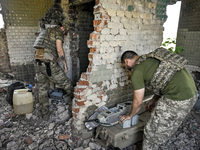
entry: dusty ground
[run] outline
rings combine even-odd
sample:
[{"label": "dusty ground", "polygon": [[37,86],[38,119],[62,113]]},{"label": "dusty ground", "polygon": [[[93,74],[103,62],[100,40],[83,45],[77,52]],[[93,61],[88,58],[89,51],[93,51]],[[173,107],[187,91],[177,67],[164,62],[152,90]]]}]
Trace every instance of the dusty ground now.
[{"label": "dusty ground", "polygon": [[[48,121],[44,121],[41,117],[38,107],[40,106],[37,104],[34,105],[34,110],[31,114],[23,115],[16,115],[13,113],[13,109],[11,105],[7,103],[5,99],[6,95],[6,91],[0,91],[0,150],[35,150],[39,149],[44,150],[84,150],[117,150],[117,148],[109,147],[103,147],[92,138],[84,141],[80,146],[80,141],[73,139],[71,125],[72,120],[70,110],[70,105],[65,104],[60,102],[55,106],[51,106],[54,111]],[[177,132],[173,135],[167,143],[163,145],[161,149],[172,150],[200,150],[200,111],[193,109],[179,128]],[[123,149],[124,150],[141,150],[141,142]]]}]

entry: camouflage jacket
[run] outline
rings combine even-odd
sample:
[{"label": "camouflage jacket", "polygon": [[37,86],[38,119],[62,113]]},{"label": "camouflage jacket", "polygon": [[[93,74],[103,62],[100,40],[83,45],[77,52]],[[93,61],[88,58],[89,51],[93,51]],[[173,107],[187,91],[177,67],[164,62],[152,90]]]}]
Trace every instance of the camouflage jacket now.
[{"label": "camouflage jacket", "polygon": [[42,30],[36,39],[36,40],[33,46],[35,47],[33,48],[40,49],[44,49],[55,56],[57,56],[56,45],[56,40],[59,39],[63,42],[64,40],[64,36],[62,31],[59,27],[55,26],[57,27],[49,28]]},{"label": "camouflage jacket", "polygon": [[164,48],[159,48],[154,51],[148,54],[140,56],[140,57],[136,62],[136,64],[140,64],[140,63],[148,58],[155,58],[159,60],[160,62],[160,63],[153,76],[148,86],[145,87],[152,90],[153,90],[154,93],[160,95],[160,93],[166,86],[172,78],[177,71],[179,71],[184,68],[187,63],[187,60],[179,55],[175,54],[168,50]]}]

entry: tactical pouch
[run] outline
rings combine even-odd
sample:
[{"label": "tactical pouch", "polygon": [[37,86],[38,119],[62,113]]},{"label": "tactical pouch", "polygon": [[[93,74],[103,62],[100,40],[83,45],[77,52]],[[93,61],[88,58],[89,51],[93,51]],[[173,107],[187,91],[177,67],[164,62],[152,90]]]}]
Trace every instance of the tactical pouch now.
[{"label": "tactical pouch", "polygon": [[46,70],[47,75],[50,76],[51,76],[51,73],[50,62],[45,62]]},{"label": "tactical pouch", "polygon": [[38,60],[44,61],[44,49],[36,49],[35,55],[35,59]]}]

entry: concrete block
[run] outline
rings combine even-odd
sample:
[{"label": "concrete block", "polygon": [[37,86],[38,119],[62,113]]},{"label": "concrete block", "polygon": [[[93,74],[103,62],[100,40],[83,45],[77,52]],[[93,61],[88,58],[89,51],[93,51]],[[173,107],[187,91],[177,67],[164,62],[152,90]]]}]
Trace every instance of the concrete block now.
[{"label": "concrete block", "polygon": [[103,30],[102,28],[101,34],[104,35],[109,35],[110,33],[110,29],[108,28],[104,28]]},{"label": "concrete block", "polygon": [[116,10],[111,9],[107,9],[108,15],[112,17],[112,16],[116,16],[117,12],[116,14]]},{"label": "concrete block", "polygon": [[117,46],[118,46],[119,43],[116,41],[111,41],[109,42],[110,46],[114,47]]},{"label": "concrete block", "polygon": [[119,33],[119,29],[115,28],[112,28],[111,30],[111,34],[114,35],[118,34]]},{"label": "concrete block", "polygon": [[120,21],[120,17],[114,16],[111,17],[111,22],[114,22],[119,23]]},{"label": "concrete block", "polygon": [[132,17],[135,18],[140,18],[140,13],[136,12],[132,12]]},{"label": "concrete block", "polygon": [[118,9],[117,14],[117,16],[122,17],[124,17],[124,11],[119,11]]},{"label": "concrete block", "polygon": [[109,47],[109,45],[110,47],[109,42],[105,41],[101,43],[101,46],[105,47]]},{"label": "concrete block", "polygon": [[106,38],[107,41],[110,41],[114,39],[114,35],[107,35]]},{"label": "concrete block", "polygon": [[132,17],[132,12],[126,11],[124,13],[125,17],[130,18]]},{"label": "concrete block", "polygon": [[127,34],[127,30],[125,29],[120,29],[120,34],[122,35],[126,35]]}]

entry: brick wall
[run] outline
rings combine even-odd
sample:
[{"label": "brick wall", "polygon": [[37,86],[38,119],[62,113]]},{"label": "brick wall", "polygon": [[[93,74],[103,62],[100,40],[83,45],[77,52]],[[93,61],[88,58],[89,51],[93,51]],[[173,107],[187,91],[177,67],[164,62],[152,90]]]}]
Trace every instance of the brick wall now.
[{"label": "brick wall", "polygon": [[198,0],[182,0],[182,3],[180,16],[178,29],[177,38],[177,46],[181,46],[184,50],[181,54],[182,55],[187,59],[189,60],[189,64],[192,65],[200,67],[200,59],[199,61],[200,53],[200,49],[199,51],[200,43],[200,8],[200,1]]},{"label": "brick wall", "polygon": [[0,72],[2,72],[6,73],[10,72],[10,63],[8,53],[8,49],[7,42],[6,33],[5,29],[0,29],[0,61],[1,59],[0,64]]},{"label": "brick wall", "polygon": [[34,43],[36,37],[35,34],[38,30],[38,27],[39,19],[44,16],[44,15],[48,8],[52,5],[53,1],[53,0],[48,2],[45,0],[36,1],[30,0],[1,0],[3,18],[4,18],[6,34],[7,36],[8,53],[10,60],[10,62],[11,70],[15,76],[16,79],[26,81],[32,83],[34,82],[35,71],[34,70],[34,63],[33,59],[35,51],[33,47],[33,43]]},{"label": "brick wall", "polygon": [[[113,107],[118,103],[123,101],[132,100],[132,88],[126,72],[122,67],[120,61],[122,53],[127,50],[133,50],[140,54],[148,53],[161,45],[163,34],[163,24],[166,18],[165,14],[162,13],[163,16],[159,16],[158,10],[156,10],[157,4],[158,3],[150,1],[146,2],[138,0],[133,1],[131,0],[95,0],[96,3],[94,7],[94,20],[93,22],[94,30],[91,34],[87,44],[90,49],[88,56],[89,61],[89,65],[86,72],[81,74],[81,77],[75,88],[72,111],[74,119],[74,126],[76,130],[81,131],[81,133],[89,135],[82,122],[87,119],[94,112],[95,108],[105,105],[109,107]],[[167,3],[162,4],[166,7]],[[82,136],[86,138],[86,135]]]}]

